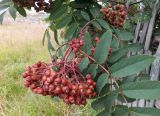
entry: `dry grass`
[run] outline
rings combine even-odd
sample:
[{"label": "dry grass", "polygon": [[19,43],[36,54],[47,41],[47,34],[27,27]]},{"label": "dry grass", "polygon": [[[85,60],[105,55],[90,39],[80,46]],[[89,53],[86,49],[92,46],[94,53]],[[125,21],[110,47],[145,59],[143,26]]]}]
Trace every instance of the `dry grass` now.
[{"label": "dry grass", "polygon": [[58,100],[58,102],[55,98],[54,101],[49,98],[51,97],[44,97],[37,95],[32,94],[30,91],[26,90],[23,86],[23,81],[21,77],[21,73],[24,71],[24,67],[27,65],[31,64],[39,60],[47,61],[50,59],[48,54],[47,47],[43,47],[42,44],[42,39],[44,31],[46,27],[44,25],[40,24],[13,24],[11,25],[0,25],[0,48],[1,46],[0,53],[0,116],[91,116],[91,115],[93,111],[89,108],[90,104],[87,106],[79,108],[74,106],[70,107],[66,105]]},{"label": "dry grass", "polygon": [[36,41],[40,41],[43,36],[44,31],[46,27],[44,25],[36,24],[14,24],[10,25],[6,25],[0,26],[0,45],[7,45],[5,44],[13,46],[25,45],[27,43],[29,44],[34,42]]}]

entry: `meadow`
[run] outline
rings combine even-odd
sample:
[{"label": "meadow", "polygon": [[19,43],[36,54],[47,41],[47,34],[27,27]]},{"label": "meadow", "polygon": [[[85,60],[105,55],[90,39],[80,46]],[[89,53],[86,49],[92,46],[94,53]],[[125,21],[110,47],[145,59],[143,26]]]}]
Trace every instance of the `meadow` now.
[{"label": "meadow", "polygon": [[42,39],[46,26],[43,24],[30,24],[22,23],[16,24],[8,24],[0,25],[0,116],[90,116],[94,114],[90,107],[90,103],[86,106],[79,107],[75,106],[68,106],[58,99],[52,99],[49,97],[45,97],[38,95],[33,94],[31,91],[24,88],[23,84],[23,80],[21,76],[22,72],[24,71],[26,66],[30,65],[40,60],[43,61],[49,61],[50,57],[48,53],[47,46],[42,46]]}]

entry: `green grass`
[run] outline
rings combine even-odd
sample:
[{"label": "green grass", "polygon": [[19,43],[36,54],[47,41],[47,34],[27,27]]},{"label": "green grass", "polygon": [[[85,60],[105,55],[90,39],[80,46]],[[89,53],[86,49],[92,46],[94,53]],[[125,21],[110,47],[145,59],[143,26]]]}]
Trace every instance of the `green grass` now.
[{"label": "green grass", "polygon": [[[19,30],[16,31],[17,27],[17,25],[13,25],[8,27],[4,26],[0,26],[0,38],[6,38],[4,39],[0,39],[1,48],[0,51],[0,116],[90,116],[94,114],[94,113],[90,107],[90,104],[84,107],[70,106],[65,105],[64,103],[59,100],[54,100],[49,97],[45,97],[38,95],[33,94],[31,91],[24,88],[23,84],[23,80],[21,76],[22,73],[25,69],[25,67],[36,62],[40,60],[45,61],[49,61],[50,59],[48,52],[46,48],[42,46],[41,41],[42,35],[44,30],[36,30],[38,32],[42,34],[35,36],[34,34],[36,33],[33,33],[35,29],[30,25],[31,26],[26,25],[22,25],[22,28],[18,27],[24,34],[23,29],[25,26],[29,29],[24,36],[28,37],[29,35],[29,38],[25,39],[21,39],[19,34]],[[15,38],[11,36],[7,37],[7,35],[11,35],[14,29]],[[3,33],[4,29],[7,31]],[[39,26],[39,29],[43,27]],[[32,34],[34,38],[32,38],[31,34]]]}]

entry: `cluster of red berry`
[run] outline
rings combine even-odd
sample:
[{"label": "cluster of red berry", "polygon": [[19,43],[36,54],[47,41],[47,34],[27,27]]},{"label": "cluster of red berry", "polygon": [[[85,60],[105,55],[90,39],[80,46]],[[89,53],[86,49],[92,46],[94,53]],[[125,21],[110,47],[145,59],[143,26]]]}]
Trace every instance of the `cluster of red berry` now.
[{"label": "cluster of red berry", "polygon": [[123,5],[118,4],[116,5],[112,5],[110,2],[106,7],[102,8],[101,11],[104,15],[105,16],[105,20],[106,20],[112,25],[116,27],[122,27],[124,23],[127,13],[125,9],[125,6]]},{"label": "cluster of red berry", "polygon": [[84,44],[84,40],[83,39],[75,38],[76,39],[72,39],[69,43],[70,48],[71,47],[74,52],[78,52],[78,51]]},{"label": "cluster of red berry", "polygon": [[50,0],[47,2],[44,0],[12,0],[14,3],[15,4],[19,7],[24,7],[30,9],[33,7],[36,11],[37,12],[42,11],[46,12],[52,8],[53,6],[53,2],[54,1]]},{"label": "cluster of red berry", "polygon": [[39,62],[35,64],[26,68],[26,70],[22,75],[24,79],[25,79],[24,84],[26,87],[31,89],[34,93],[41,94],[45,96],[48,95],[52,96],[56,96],[62,99],[63,99],[64,102],[68,104],[84,105],[87,103],[87,99],[91,98],[96,97],[96,93],[94,91],[96,84],[93,80],[91,74],[87,74],[85,77],[76,70],[73,71],[73,69],[68,67],[69,68],[65,67],[64,66],[63,62],[58,62],[58,65],[56,65],[59,70],[57,71],[53,71],[55,70],[51,69],[51,65],[47,64],[43,62]]}]

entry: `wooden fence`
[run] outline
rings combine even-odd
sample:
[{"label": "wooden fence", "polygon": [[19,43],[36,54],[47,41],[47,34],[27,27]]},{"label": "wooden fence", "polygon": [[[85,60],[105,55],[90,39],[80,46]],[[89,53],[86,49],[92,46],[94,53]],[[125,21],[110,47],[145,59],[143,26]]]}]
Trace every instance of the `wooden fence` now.
[{"label": "wooden fence", "polygon": [[[160,1],[158,0],[155,1],[157,2],[153,3],[152,8],[152,17],[148,22],[142,23],[138,23],[135,30],[135,37],[133,41],[135,43],[139,43],[144,44],[144,47],[142,51],[136,54],[152,54],[150,50],[150,47],[152,43],[153,37],[152,39],[153,31],[154,27],[156,18],[157,10],[157,5]],[[157,51],[155,55],[157,57],[155,62],[152,64],[151,68],[147,69],[146,72],[147,73],[149,74],[151,78],[149,79],[154,80],[159,80],[160,78],[160,43],[157,50]],[[137,99],[135,102],[127,104],[130,106],[135,107],[155,107],[160,108],[160,100],[149,100],[149,101],[147,100]],[[122,105],[126,105],[126,103],[123,103],[118,101],[118,104]],[[160,40],[160,37],[159,38]]]}]

